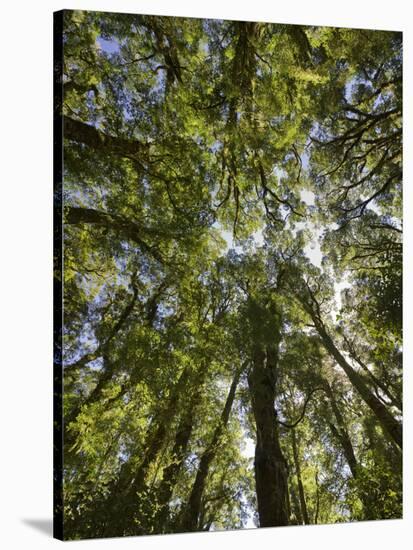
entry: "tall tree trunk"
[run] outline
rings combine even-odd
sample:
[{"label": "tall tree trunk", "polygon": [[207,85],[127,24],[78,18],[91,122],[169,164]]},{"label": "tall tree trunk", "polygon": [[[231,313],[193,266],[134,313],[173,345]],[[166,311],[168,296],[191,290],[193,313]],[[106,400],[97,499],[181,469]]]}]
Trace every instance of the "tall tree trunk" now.
[{"label": "tall tree trunk", "polygon": [[402,412],[402,404],[401,400],[393,394],[388,385],[387,385],[374,375],[374,374],[367,366],[356,354],[353,349],[348,351],[353,360],[357,362],[366,374],[366,375],[376,387],[380,389],[390,402],[393,406],[397,407]]},{"label": "tall tree trunk", "polygon": [[186,457],[189,442],[193,426],[193,419],[196,405],[200,398],[200,392],[198,391],[193,394],[190,405],[187,408],[182,417],[176,434],[174,446],[172,452],[171,463],[164,469],[162,482],[160,484],[157,494],[157,503],[158,511],[155,518],[154,524],[158,533],[166,532],[167,523],[169,512],[169,503],[180,472]]},{"label": "tall tree trunk", "polygon": [[149,426],[146,441],[146,451],[142,460],[136,469],[129,463],[123,464],[118,480],[111,490],[109,499],[106,503],[105,509],[106,521],[103,536],[123,536],[129,534],[142,534],[140,528],[136,526],[134,521],[137,503],[144,501],[147,492],[146,479],[149,469],[160,453],[166,442],[171,424],[177,413],[179,400],[187,388],[189,377],[189,369],[185,368],[182,372],[167,404],[159,413],[158,418]]},{"label": "tall tree trunk", "polygon": [[327,332],[324,325],[316,315],[312,311],[312,317],[316,328],[328,353],[332,356],[344,371],[352,384],[362,398],[375,415],[385,434],[402,450],[402,426],[392,415],[385,406],[371,391],[366,384],[363,378],[351,366],[337,348],[329,334]]},{"label": "tall tree trunk", "polygon": [[318,523],[319,514],[320,506],[320,491],[318,477],[318,469],[315,473],[316,494],[316,507],[314,515],[314,524],[317,525]]},{"label": "tall tree trunk", "polygon": [[302,515],[304,522],[307,526],[310,522],[307,508],[304,489],[302,481],[301,472],[300,462],[295,430],[293,428],[291,431],[292,445],[293,455],[296,474],[299,494],[299,498]]},{"label": "tall tree trunk", "polygon": [[325,386],[332,410],[337,423],[337,428],[334,423],[330,422],[329,423],[330,428],[334,436],[341,445],[347,462],[351,471],[353,478],[356,478],[358,473],[358,466],[352,443],[348,434],[346,426],[342,415],[335,399],[333,391],[329,383],[325,380]]},{"label": "tall tree trunk", "polygon": [[287,496],[288,486],[288,475],[286,462],[282,452],[279,440],[279,433],[274,406],[275,394],[275,373],[277,358],[277,350],[267,348],[266,353],[261,348],[255,348],[253,356],[253,365],[248,380],[257,435],[255,454],[255,477],[260,527],[280,526],[288,524]]},{"label": "tall tree trunk", "polygon": [[[356,458],[353,446],[342,415],[335,399],[333,391],[331,387],[327,381],[325,381],[326,394],[329,396],[330,404],[336,420],[337,426],[333,423],[329,422],[330,428],[336,440],[340,443],[353,478],[356,479],[360,476],[360,467]],[[372,508],[372,495],[367,492],[362,488],[359,492],[359,497],[363,506],[363,516],[365,520],[374,519],[374,513],[372,516],[370,511]]]},{"label": "tall tree trunk", "polygon": [[301,508],[297,494],[294,486],[293,483],[290,483],[289,486],[292,504],[294,515],[299,525],[303,525],[304,521],[302,515]]},{"label": "tall tree trunk", "polygon": [[235,396],[236,390],[241,373],[241,369],[235,373],[226,401],[221,417],[216,427],[211,441],[201,458],[196,477],[191,492],[188,503],[184,511],[180,525],[180,530],[187,532],[198,530],[202,499],[210,466],[216,455],[222,435],[227,425]]}]

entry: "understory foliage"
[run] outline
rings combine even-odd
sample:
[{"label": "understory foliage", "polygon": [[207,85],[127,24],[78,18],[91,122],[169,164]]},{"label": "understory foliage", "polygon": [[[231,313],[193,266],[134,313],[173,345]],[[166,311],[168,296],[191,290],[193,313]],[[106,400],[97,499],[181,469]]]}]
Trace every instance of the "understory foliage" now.
[{"label": "understory foliage", "polygon": [[64,17],[63,105],[64,181],[64,535],[66,539],[340,522],[401,517],[402,382],[401,269],[402,44],[401,33],[246,22],[66,11]]}]

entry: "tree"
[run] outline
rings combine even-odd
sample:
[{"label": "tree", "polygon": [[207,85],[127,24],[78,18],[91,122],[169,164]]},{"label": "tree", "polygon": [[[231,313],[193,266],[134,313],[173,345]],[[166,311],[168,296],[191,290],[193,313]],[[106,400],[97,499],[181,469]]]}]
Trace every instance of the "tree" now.
[{"label": "tree", "polygon": [[[401,274],[402,270],[401,182],[401,34],[390,32],[71,11],[63,12],[64,56],[60,112],[64,138],[62,214],[64,223],[63,292],[64,313],[63,362],[64,412],[64,537],[68,539],[240,528],[254,523],[259,527],[391,518],[401,516],[402,372]],[[319,238],[321,261],[310,249]]]}]

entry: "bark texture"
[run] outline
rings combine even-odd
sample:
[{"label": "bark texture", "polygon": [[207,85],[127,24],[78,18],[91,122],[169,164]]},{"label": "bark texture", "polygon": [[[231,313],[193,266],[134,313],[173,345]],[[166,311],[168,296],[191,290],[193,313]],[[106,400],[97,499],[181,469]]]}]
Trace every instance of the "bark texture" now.
[{"label": "bark texture", "polygon": [[248,379],[254,417],[255,419],[257,436],[254,462],[257,499],[260,527],[282,526],[288,524],[288,506],[287,502],[288,482],[288,476],[287,465],[281,449],[279,438],[279,431],[274,407],[275,393],[275,383],[274,366],[276,369],[277,353],[275,349],[267,348],[267,350],[255,349],[252,369]]}]

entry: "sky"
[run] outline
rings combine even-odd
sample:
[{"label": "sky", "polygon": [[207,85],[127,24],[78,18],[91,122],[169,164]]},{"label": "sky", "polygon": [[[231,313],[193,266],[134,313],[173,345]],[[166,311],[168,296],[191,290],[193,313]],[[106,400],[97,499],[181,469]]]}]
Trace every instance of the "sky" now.
[{"label": "sky", "polygon": [[116,40],[112,39],[111,40],[107,40],[99,36],[96,40],[96,41],[98,45],[101,49],[103,51],[106,53],[110,54],[119,52],[120,48],[119,44]]},{"label": "sky", "polygon": [[[304,251],[307,257],[314,266],[321,267],[322,256],[321,245],[322,229],[316,229],[315,225],[307,219],[306,221],[297,223],[293,231],[294,234],[301,229],[309,229],[313,237],[309,244],[305,247]],[[227,250],[232,248],[241,253],[242,248],[234,244],[234,241],[232,231],[225,230],[221,230],[220,234],[227,243]],[[301,199],[309,206],[313,206],[315,202],[315,195],[310,191],[304,189],[301,193]],[[257,247],[262,246],[264,243],[263,231],[260,229],[255,232],[251,235]],[[220,229],[219,223],[215,223],[215,227]]]}]

